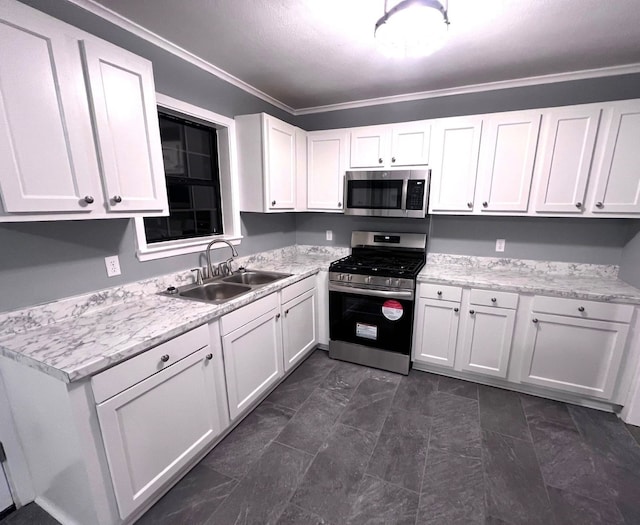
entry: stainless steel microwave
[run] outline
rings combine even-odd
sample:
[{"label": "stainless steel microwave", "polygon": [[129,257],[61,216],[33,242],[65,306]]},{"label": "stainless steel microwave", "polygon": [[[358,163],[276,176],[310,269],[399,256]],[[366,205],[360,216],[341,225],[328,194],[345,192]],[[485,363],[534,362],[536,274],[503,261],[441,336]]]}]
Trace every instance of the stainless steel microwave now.
[{"label": "stainless steel microwave", "polygon": [[344,184],[344,213],[350,215],[417,218],[424,218],[426,214],[429,179],[429,170],[378,170],[374,171],[347,171]]}]

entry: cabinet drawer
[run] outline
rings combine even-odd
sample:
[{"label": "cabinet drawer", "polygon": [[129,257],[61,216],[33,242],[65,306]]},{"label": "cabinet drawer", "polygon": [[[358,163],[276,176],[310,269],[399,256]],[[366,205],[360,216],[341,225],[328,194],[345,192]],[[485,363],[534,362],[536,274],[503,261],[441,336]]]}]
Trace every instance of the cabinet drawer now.
[{"label": "cabinet drawer", "polygon": [[100,403],[160,371],[170,366],[179,360],[208,345],[209,341],[209,331],[207,325],[203,325],[164,343],[95,376],[91,380],[96,404]]},{"label": "cabinet drawer", "polygon": [[472,289],[470,295],[470,304],[486,306],[493,306],[503,308],[516,309],[518,304],[519,295],[515,293],[486,290]]},{"label": "cabinet drawer", "polygon": [[462,293],[462,289],[459,287],[444,285],[424,283],[420,285],[419,292],[420,297],[458,302],[461,300]]},{"label": "cabinet drawer", "polygon": [[317,276],[313,275],[291,285],[281,290],[281,300],[283,304],[300,295],[306,292],[315,288]]},{"label": "cabinet drawer", "polygon": [[220,323],[221,336],[224,336],[241,327],[253,320],[265,314],[271,310],[278,308],[278,300],[277,293],[274,293],[251,303],[241,308],[222,317]]},{"label": "cabinet drawer", "polygon": [[634,307],[630,305],[623,305],[580,300],[539,296],[535,296],[533,304],[533,311],[538,312],[577,317],[587,319],[596,319],[626,323],[630,323],[633,313]]}]

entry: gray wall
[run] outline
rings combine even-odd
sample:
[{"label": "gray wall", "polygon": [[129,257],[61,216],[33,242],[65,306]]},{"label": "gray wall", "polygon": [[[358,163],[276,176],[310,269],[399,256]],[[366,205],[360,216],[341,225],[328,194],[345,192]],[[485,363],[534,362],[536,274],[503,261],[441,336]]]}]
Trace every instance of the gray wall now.
[{"label": "gray wall", "polygon": [[640,288],[640,220],[633,222],[629,229],[629,233],[631,238],[624,248],[622,252],[619,277],[635,287]]},{"label": "gray wall", "polygon": [[[368,230],[420,232],[429,233],[429,251],[435,253],[447,253],[463,255],[522,258],[538,260],[551,260],[599,264],[619,264],[624,247],[630,237],[629,227],[633,221],[621,219],[583,219],[561,218],[431,216],[431,220],[401,219],[377,219],[312,213],[296,214],[296,242],[300,244],[312,244],[349,246],[351,230],[363,229]],[[495,241],[499,238],[507,239],[505,253],[495,253]],[[325,241],[325,235],[327,228],[333,231],[334,241]]]}]

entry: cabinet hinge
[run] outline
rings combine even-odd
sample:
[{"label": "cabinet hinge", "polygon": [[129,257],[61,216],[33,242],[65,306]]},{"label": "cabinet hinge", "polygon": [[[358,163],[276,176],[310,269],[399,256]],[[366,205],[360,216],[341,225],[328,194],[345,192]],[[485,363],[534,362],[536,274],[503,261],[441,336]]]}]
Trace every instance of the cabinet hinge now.
[{"label": "cabinet hinge", "polygon": [[6,460],[6,455],[4,447],[2,442],[0,442],[0,463],[5,462]]}]

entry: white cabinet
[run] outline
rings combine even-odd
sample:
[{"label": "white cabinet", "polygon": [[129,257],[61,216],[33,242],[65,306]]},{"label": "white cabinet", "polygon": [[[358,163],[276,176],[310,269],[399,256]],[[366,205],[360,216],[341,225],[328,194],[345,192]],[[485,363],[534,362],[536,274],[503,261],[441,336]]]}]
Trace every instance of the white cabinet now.
[{"label": "white cabinet", "polygon": [[417,308],[415,324],[412,357],[415,362],[422,363],[430,363],[446,367],[453,368],[454,364],[458,333],[460,302],[420,298],[417,303]]},{"label": "white cabinet", "polygon": [[282,319],[284,367],[285,372],[289,370],[306,356],[316,345],[318,341],[318,302],[317,293],[315,288],[282,304]]},{"label": "white cabinet", "polygon": [[381,168],[385,167],[427,165],[429,161],[430,139],[431,127],[429,121],[417,121],[390,125],[364,127],[351,130],[351,143],[350,164],[351,168]]},{"label": "white cabinet", "polygon": [[96,218],[167,214],[168,210],[151,62],[102,41],[19,3],[10,3],[0,11],[0,135],[0,191],[2,198],[0,221],[18,221]]},{"label": "white cabinet", "polygon": [[640,214],[640,144],[640,100],[634,100],[615,103],[611,103],[604,112],[603,121],[600,132],[602,143],[598,157],[594,163],[594,171],[592,175],[595,185],[595,191],[591,204],[591,212],[598,214]]},{"label": "white cabinet", "polygon": [[314,211],[343,211],[344,174],[348,167],[349,158],[348,154],[349,142],[349,133],[344,130],[311,132],[307,134],[307,209]]},{"label": "white cabinet", "polygon": [[545,112],[543,121],[538,158],[536,163],[535,176],[537,183],[535,199],[535,209],[537,213],[563,213],[581,214],[585,208],[585,196],[602,108],[589,105],[554,109]]},{"label": "white cabinet", "polygon": [[462,118],[441,119],[432,126],[432,134],[430,158],[432,171],[431,178],[431,187],[429,201],[429,213],[445,212],[472,213],[474,205],[480,139],[483,122],[482,117],[466,117]]},{"label": "white cabinet", "polygon": [[[214,440],[226,426],[226,421],[221,417],[216,397],[216,376],[215,367],[219,360],[212,357],[219,349],[208,346],[208,331],[206,325],[154,349],[149,356],[142,354],[143,360],[127,362],[104,373],[108,376],[93,387],[97,396],[103,395],[112,383],[139,373],[147,364],[149,358],[159,353],[169,356],[175,351],[190,354],[157,372],[97,405],[97,413],[120,517],[124,519],[142,505]],[[196,344],[200,349],[189,347],[195,340]],[[125,368],[122,374],[116,371],[121,366]],[[165,364],[160,358],[157,363]],[[158,367],[151,367],[154,373]]]},{"label": "white cabinet", "polygon": [[603,399],[610,399],[614,389],[626,343],[633,307],[629,306],[583,302],[555,298],[535,297],[525,344],[521,382]]},{"label": "white cabinet", "polygon": [[297,180],[306,176],[306,165],[298,162],[299,155],[306,155],[305,134],[301,130],[274,117],[263,113],[235,117],[239,159],[241,211],[262,212],[295,211],[297,204]]},{"label": "white cabinet", "polygon": [[283,367],[281,317],[277,294],[272,294],[222,317],[221,322],[222,343],[230,416],[233,421],[273,386],[284,373]]},{"label": "white cabinet", "polygon": [[479,198],[480,204],[479,209],[483,212],[506,212],[527,213],[541,118],[541,111],[522,111],[505,113],[487,116],[483,123],[478,174]]}]

